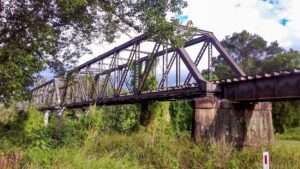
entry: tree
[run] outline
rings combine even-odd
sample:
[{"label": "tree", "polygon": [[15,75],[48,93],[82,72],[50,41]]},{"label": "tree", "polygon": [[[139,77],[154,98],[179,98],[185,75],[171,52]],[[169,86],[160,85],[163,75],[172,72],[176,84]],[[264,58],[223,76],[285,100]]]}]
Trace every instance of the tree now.
[{"label": "tree", "polygon": [[[252,34],[244,30],[239,33],[234,33],[230,36],[226,36],[224,40],[221,41],[222,44],[227,50],[233,58],[239,65],[246,74],[256,74],[262,72],[262,60],[272,57],[276,54],[285,51],[279,45],[277,41],[269,43],[271,44],[267,46],[267,41],[260,36],[256,34]],[[214,69],[214,74],[216,74],[219,79],[222,79],[234,76],[234,73],[220,56],[216,58],[213,58],[212,62]]]},{"label": "tree", "polygon": [[284,51],[276,54],[272,57],[266,58],[266,59],[262,61],[262,70],[265,72],[269,72],[283,70],[287,69],[298,68],[300,65],[300,52],[292,49],[288,50],[290,51]]},{"label": "tree", "polygon": [[190,29],[179,31],[179,20],[173,17],[170,22],[166,19],[167,13],[181,13],[181,9],[188,5],[184,0],[141,0],[135,1],[131,0],[127,1],[105,0],[101,1],[95,0],[9,0],[0,2],[0,84],[0,102],[8,103],[12,99],[21,98],[25,96],[33,83],[38,77],[38,72],[46,68],[46,65],[56,72],[63,72],[71,67],[82,54],[89,51],[86,46],[92,43],[100,43],[104,41],[113,42],[115,38],[119,37],[121,33],[128,33],[131,29],[139,33],[146,33],[158,41],[165,41],[170,38],[174,44],[178,46],[183,44],[185,37],[189,35]]}]

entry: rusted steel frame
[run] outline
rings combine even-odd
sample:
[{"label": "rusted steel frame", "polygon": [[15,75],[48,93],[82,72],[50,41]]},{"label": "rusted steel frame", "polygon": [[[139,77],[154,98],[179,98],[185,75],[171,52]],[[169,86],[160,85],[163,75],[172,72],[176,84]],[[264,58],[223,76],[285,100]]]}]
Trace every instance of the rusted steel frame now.
[{"label": "rusted steel frame", "polygon": [[155,45],[152,51],[152,54],[149,56],[147,62],[148,60],[148,64],[146,66],[143,74],[142,77],[140,84],[138,87],[138,92],[142,92],[141,91],[145,83],[147,76],[148,76],[152,66],[156,57],[155,58],[155,53],[157,53],[158,49],[159,51],[160,45],[161,44],[155,43]]},{"label": "rusted steel frame", "polygon": [[33,91],[36,92],[35,95],[32,95],[36,98],[31,98],[32,105],[38,105],[40,101],[40,99],[39,92],[40,92],[38,88],[37,90]]},{"label": "rusted steel frame", "polygon": [[[140,58],[141,51],[140,46],[140,44],[137,49],[137,55],[135,55],[135,63],[134,78],[134,83],[133,92],[136,93],[138,92],[137,89],[138,91],[138,87],[140,83],[140,78],[139,76],[141,72],[140,73],[141,69],[140,71],[141,62],[138,62],[138,61]],[[128,91],[129,90],[131,90],[128,88],[131,88],[130,85],[127,84]],[[151,52],[148,52],[148,56],[149,54]]]},{"label": "rusted steel frame", "polygon": [[47,89],[48,85],[47,85],[43,86],[43,87],[38,89],[38,97],[39,95],[38,100],[38,105],[44,104],[46,102],[48,93],[46,92],[48,92]]},{"label": "rusted steel frame", "polygon": [[201,89],[202,90],[206,90],[206,83],[207,83],[203,76],[198,69],[196,65],[195,65],[190,57],[184,48],[179,48],[178,50],[177,48],[177,53],[178,53],[182,60],[185,64],[187,68],[192,75],[198,85]]},{"label": "rusted steel frame", "polygon": [[221,44],[212,33],[206,35],[209,37],[210,41],[214,46],[220,54],[225,60],[229,65],[234,72],[235,72],[237,76],[244,76],[246,75],[243,71],[237,64],[230,55]]},{"label": "rusted steel frame", "polygon": [[[207,37],[206,36],[202,36],[191,40],[187,42],[186,42],[184,47],[188,47],[207,40]],[[103,71],[104,72],[99,73],[100,77],[102,75],[108,74],[106,73],[122,69],[126,67],[127,67],[127,63],[121,65],[120,64],[117,68]],[[154,55],[155,59],[156,58],[162,55],[167,51],[168,53],[176,51],[175,50],[175,49],[171,47],[166,50],[164,50],[160,51],[155,54]],[[147,60],[149,56],[144,56],[146,57],[143,57],[137,60],[138,63],[140,63]]]},{"label": "rusted steel frame", "polygon": [[[196,43],[198,43],[204,39],[205,38],[201,37],[190,41],[186,43],[186,46],[192,45]],[[164,54],[162,53],[166,51],[162,51],[160,52],[159,52],[155,55],[157,56],[162,55],[160,54]],[[175,49],[169,48],[167,51],[169,52],[174,50]],[[63,99],[65,95],[66,94],[63,94]],[[147,59],[145,56],[144,60]],[[66,87],[68,84],[69,83],[66,83]]]},{"label": "rusted steel frame", "polygon": [[118,84],[117,90],[115,96],[119,96],[122,88],[126,79],[129,69],[130,68],[131,68],[133,61],[134,57],[136,54],[137,46],[141,45],[139,44],[134,44],[131,52],[127,62],[127,67],[125,67],[122,73],[122,74],[119,85]]},{"label": "rusted steel frame", "polygon": [[98,82],[99,80],[99,76],[95,76],[95,78],[93,75],[94,79],[93,77],[94,80],[92,84],[91,90],[89,96],[91,100],[93,97],[94,91],[97,98],[99,95],[99,91],[97,87]]},{"label": "rusted steel frame", "polygon": [[80,92],[82,96],[82,99],[85,101],[87,101],[85,90],[82,79],[80,72],[77,74],[77,77],[79,78],[77,78],[79,85]]},{"label": "rusted steel frame", "polygon": [[72,84],[72,86],[70,86],[71,94],[71,101],[75,103],[77,98],[77,89],[76,85],[78,84],[74,83],[76,84]]},{"label": "rusted steel frame", "polygon": [[127,88],[130,93],[134,91],[133,90],[131,86],[128,81],[128,79],[125,80],[126,86]]},{"label": "rusted steel frame", "polygon": [[[166,51],[162,56],[162,73],[164,76],[165,72],[165,64],[168,64],[166,63],[165,62],[165,57]],[[164,44],[163,46],[163,50],[165,50]],[[163,86],[164,88],[164,84],[163,82]]]},{"label": "rusted steel frame", "polygon": [[[111,79],[111,84],[113,91],[113,95],[117,94],[116,93],[116,84],[117,76],[116,78],[117,72],[118,71],[113,71],[113,77],[111,77],[110,81]],[[116,68],[118,63],[117,64],[118,60],[118,56],[120,55],[116,54],[115,55],[115,61],[113,65],[113,68]]]},{"label": "rusted steel frame", "polygon": [[[204,42],[204,43],[201,48],[194,62],[194,63],[197,67],[198,65],[199,64],[201,60],[208,45],[208,42]],[[192,77],[191,73],[189,72],[187,77],[184,83],[185,85],[189,83]]]},{"label": "rusted steel frame", "polygon": [[36,90],[42,87],[47,85],[48,84],[53,82],[55,80],[53,79],[50,80],[42,84],[35,87],[30,91],[32,91]]},{"label": "rusted steel frame", "polygon": [[44,93],[42,94],[44,98],[41,102],[40,104],[43,105],[43,104],[47,105],[49,103],[49,99],[50,95],[49,87],[51,83],[47,84],[44,88],[46,90],[42,92]]},{"label": "rusted steel frame", "polygon": [[52,84],[53,88],[51,88],[51,100],[50,105],[54,105],[55,103],[55,98],[54,100],[55,96],[55,92],[54,83]]},{"label": "rusted steel frame", "polygon": [[58,104],[62,103],[61,102],[61,98],[59,97],[61,97],[59,87],[59,82],[58,78],[54,78],[54,82],[55,92],[57,99]]},{"label": "rusted steel frame", "polygon": [[79,96],[79,100],[81,100],[80,98],[82,98],[82,102],[83,101],[85,101],[82,97],[80,85],[78,82],[76,85],[76,90],[77,90],[76,94],[80,95]]},{"label": "rusted steel frame", "polygon": [[74,85],[70,86],[70,92],[71,98],[71,102],[76,103],[77,92],[76,88],[77,90],[76,85],[75,83]]},{"label": "rusted steel frame", "polygon": [[292,73],[292,74],[267,77],[254,78],[241,81],[235,81],[228,83],[222,83],[220,84],[223,90],[223,97],[230,100],[239,101],[256,101],[279,100],[300,99],[300,88],[299,90],[300,82],[300,78],[299,73]]},{"label": "rusted steel frame", "polygon": [[[198,87],[189,87],[187,88],[179,89],[167,90],[156,92],[152,92],[142,93],[138,95],[121,95],[118,97],[108,97],[104,99],[98,100],[97,100],[96,104],[98,105],[102,105],[127,104],[139,102],[143,101],[156,100],[171,100],[185,98],[192,98],[204,96],[207,93],[205,93]],[[63,105],[67,108],[76,108],[85,107],[95,102],[93,101],[86,101],[88,102],[84,102],[69,104]],[[48,109],[52,107],[47,107],[49,108],[41,108],[44,109]]]},{"label": "rusted steel frame", "polygon": [[67,88],[67,92],[65,96],[65,98],[63,98],[64,91],[65,87],[65,84],[61,89],[62,97],[61,98],[62,100],[60,106],[64,103],[62,102],[69,102],[71,99],[71,88]]},{"label": "rusted steel frame", "polygon": [[46,90],[47,89],[47,85],[43,86],[43,87],[38,89],[37,92],[38,90],[37,94],[38,92],[38,100],[37,104],[40,105],[44,103],[45,101],[46,103],[47,94],[48,94]]},{"label": "rusted steel frame", "polygon": [[[40,90],[39,89],[35,90],[36,92],[37,93],[33,96],[36,96],[35,104],[37,104],[38,105],[40,101],[41,97],[40,99],[41,95],[40,97]],[[33,98],[32,100],[34,100]]]},{"label": "rusted steel frame", "polygon": [[49,86],[48,91],[49,95],[47,99],[47,105],[50,106],[52,105],[51,102],[52,104],[53,96],[51,88],[51,85],[54,83],[50,83]]},{"label": "rusted steel frame", "polygon": [[67,90],[69,86],[71,75],[67,75],[65,79],[65,81],[64,86],[62,90],[63,90],[62,97],[60,98],[62,98],[61,102],[60,107],[65,103],[67,94]]},{"label": "rusted steel frame", "polygon": [[49,105],[47,106],[51,105],[49,104],[51,96],[51,89],[50,88],[52,83],[50,83],[47,85],[47,89],[45,93],[46,95],[46,99],[45,97],[46,100],[44,104]]},{"label": "rusted steel frame", "polygon": [[[103,98],[104,98],[105,92],[106,91],[108,82],[111,77],[111,72],[107,73],[102,86],[100,93],[100,97]],[[112,69],[116,61],[116,53],[113,53],[112,58],[112,60],[110,64],[109,69]]]},{"label": "rusted steel frame", "polygon": [[176,86],[180,85],[180,59],[179,55],[176,55]]},{"label": "rusted steel frame", "polygon": [[[129,82],[128,81],[128,77],[127,75],[124,82],[129,92],[133,92],[133,91]],[[124,70],[122,69],[120,69],[119,72],[119,79],[120,79],[118,83],[120,83],[122,79],[122,75]]]},{"label": "rusted steel frame", "polygon": [[93,70],[92,70],[90,66],[88,66],[87,69],[88,75],[92,77],[93,81],[91,83],[91,90],[89,94],[89,98],[92,99],[93,95],[94,91],[96,95],[97,98],[99,94],[98,88],[96,87],[98,80],[99,76],[94,76]]},{"label": "rusted steel frame", "polygon": [[167,66],[166,70],[163,75],[162,79],[159,84],[158,88],[162,88],[167,76],[168,76],[170,70],[174,62],[176,57],[177,57],[177,53],[175,51],[171,57],[170,61]]},{"label": "rusted steel frame", "polygon": [[208,81],[211,81],[212,79],[212,65],[211,60],[212,62],[211,58],[212,60],[212,45],[210,42],[208,45]]},{"label": "rusted steel frame", "polygon": [[135,44],[142,42],[142,41],[147,39],[147,36],[143,34],[139,36],[134,38],[135,39],[130,40],[127,42],[115,48],[104,53],[93,59],[88,61],[83,64],[78,66],[70,71],[69,74],[73,72],[74,71],[79,70],[98,61],[102,60],[114,54],[114,53],[118,53],[123,50],[129,47],[134,45]]},{"label": "rusted steel frame", "polygon": [[115,88],[114,81],[113,77],[110,76],[110,87],[111,87],[113,91],[113,95],[115,95],[116,89]]},{"label": "rusted steel frame", "polygon": [[49,85],[45,85],[47,86],[44,86],[45,92],[44,90],[42,94],[44,99],[43,99],[40,101],[39,105],[46,105],[48,101],[49,93],[48,89]]},{"label": "rusted steel frame", "polygon": [[37,106],[39,101],[38,94],[38,90],[35,90],[37,91],[33,91],[35,92],[30,99],[30,107],[36,107],[36,104]]},{"label": "rusted steel frame", "polygon": [[[67,82],[68,77],[70,77],[72,73],[81,69],[94,63],[98,61],[100,61],[107,57],[111,56],[113,53],[117,52],[117,53],[131,46],[136,43],[142,42],[142,41],[147,39],[145,35],[141,35],[141,36],[135,38],[103,54],[81,65],[71,70],[67,73],[66,80]],[[206,35],[203,35],[199,37],[186,42],[184,47],[188,47],[201,42],[206,41],[207,37]],[[120,69],[121,69],[127,66],[127,64],[123,64],[114,69],[109,70],[105,72],[105,71],[99,74],[102,75],[103,75],[110,71],[114,71]],[[49,83],[53,82],[53,79],[52,79],[32,89],[31,91],[37,90],[39,88]],[[155,57],[157,57],[165,53],[165,50],[164,50],[157,52],[155,55]],[[147,56],[139,59],[138,62],[141,62],[147,60],[148,56]],[[175,51],[175,49],[171,47],[167,49],[167,52],[171,52]]]}]

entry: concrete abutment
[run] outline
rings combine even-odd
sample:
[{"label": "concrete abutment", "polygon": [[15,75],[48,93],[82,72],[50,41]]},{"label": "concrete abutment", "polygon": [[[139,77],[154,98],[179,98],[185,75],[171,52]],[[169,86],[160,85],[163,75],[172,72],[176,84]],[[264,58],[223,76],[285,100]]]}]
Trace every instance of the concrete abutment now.
[{"label": "concrete abutment", "polygon": [[271,110],[272,112],[272,103],[268,102],[246,103],[233,103],[227,100],[221,99],[214,97],[203,97],[201,98],[197,98],[193,100],[194,106],[194,116],[192,136],[195,142],[201,142],[214,141],[233,144],[236,148],[247,147],[258,147],[270,144],[274,141],[274,135]]}]

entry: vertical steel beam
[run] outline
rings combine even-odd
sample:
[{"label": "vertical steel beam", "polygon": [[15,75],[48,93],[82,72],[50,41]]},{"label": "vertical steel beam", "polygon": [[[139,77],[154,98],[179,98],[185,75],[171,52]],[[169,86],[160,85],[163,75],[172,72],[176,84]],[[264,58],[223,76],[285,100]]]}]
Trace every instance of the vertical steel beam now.
[{"label": "vertical steel beam", "polygon": [[[97,76],[95,76],[93,71],[91,69],[89,65],[88,70],[88,74],[92,79],[93,81],[91,83],[91,89],[89,94],[89,98],[92,99],[93,99],[93,95],[95,92],[96,99],[99,95],[99,92],[97,86],[99,76],[95,75]],[[101,71],[100,68],[99,71]]]},{"label": "vertical steel beam", "polygon": [[177,57],[177,53],[175,51],[171,57],[170,61],[167,65],[167,67],[163,75],[162,79],[159,84],[158,88],[162,88],[166,85],[163,85],[166,83],[164,82],[168,80],[168,75],[171,68],[174,62],[176,57]]},{"label": "vertical steel beam", "polygon": [[67,91],[69,86],[70,80],[70,76],[72,75],[67,75],[65,79],[64,88],[63,89],[63,93],[61,98],[62,98],[60,106],[61,106],[65,103],[67,95]]},{"label": "vertical steel beam", "polygon": [[79,87],[82,97],[83,101],[87,101],[85,89],[84,87],[82,78],[80,72],[79,72],[77,76],[78,76],[78,79]]},{"label": "vertical steel beam", "polygon": [[57,104],[61,104],[61,100],[60,89],[59,91],[60,84],[58,83],[60,83],[58,78],[54,78],[54,82],[55,92],[57,100]]},{"label": "vertical steel beam", "polygon": [[212,45],[213,44],[209,43],[208,48],[208,81],[211,81],[212,79],[212,62],[211,64],[212,60]]},{"label": "vertical steel beam", "polygon": [[176,56],[176,86],[180,85],[180,58],[178,54]]},{"label": "vertical steel beam", "polygon": [[131,68],[135,54],[136,54],[137,46],[140,44],[135,44],[133,47],[127,62],[127,67],[124,68],[121,78],[120,82],[117,89],[116,94],[115,96],[119,96],[120,94],[125,81],[126,81],[127,76],[129,69],[130,68]]},{"label": "vertical steel beam", "polygon": [[[103,83],[100,94],[101,99],[102,98],[104,98],[105,92],[105,91],[108,92],[108,82],[110,81],[111,77],[111,71],[109,71],[106,75],[106,76]],[[112,69],[115,64],[116,60],[116,54],[115,52],[112,56],[112,58],[111,62],[109,66],[109,69]]]},{"label": "vertical steel beam", "polygon": [[148,62],[145,68],[145,70],[142,77],[141,82],[138,89],[138,92],[142,92],[140,91],[142,90],[145,83],[146,79],[149,74],[150,71],[155,59],[155,55],[159,49],[160,48],[160,44],[156,43],[149,57],[148,58],[147,62],[148,60]]}]

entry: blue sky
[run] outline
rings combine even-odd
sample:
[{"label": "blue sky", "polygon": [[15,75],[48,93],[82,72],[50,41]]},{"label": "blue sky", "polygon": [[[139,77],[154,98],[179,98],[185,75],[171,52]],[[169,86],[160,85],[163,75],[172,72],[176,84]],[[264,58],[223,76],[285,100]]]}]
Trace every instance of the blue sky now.
[{"label": "blue sky", "polygon": [[[277,40],[281,46],[287,49],[292,48],[300,50],[300,0],[187,0],[189,4],[187,8],[183,10],[183,15],[176,15],[183,23],[188,20],[192,21],[194,25],[201,29],[212,31],[219,40],[223,39],[226,35],[230,35],[235,32],[241,32],[242,30],[246,30],[252,33],[256,33],[260,35],[269,42]],[[81,64],[103,53],[108,50],[129,40],[129,37],[125,36],[125,35],[112,44],[103,44],[99,46],[93,45],[90,46],[93,52],[92,54],[86,55],[80,58],[78,64]],[[49,79],[53,75],[48,71],[41,73]],[[132,36],[136,36],[133,33]]]}]

